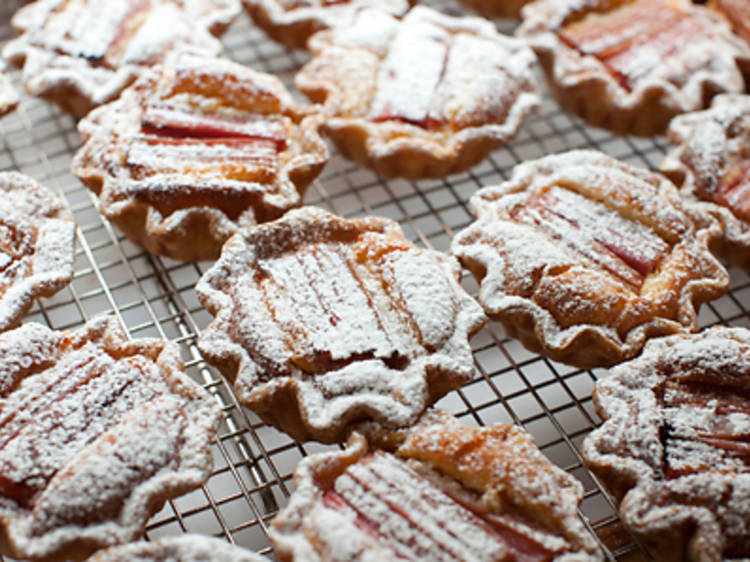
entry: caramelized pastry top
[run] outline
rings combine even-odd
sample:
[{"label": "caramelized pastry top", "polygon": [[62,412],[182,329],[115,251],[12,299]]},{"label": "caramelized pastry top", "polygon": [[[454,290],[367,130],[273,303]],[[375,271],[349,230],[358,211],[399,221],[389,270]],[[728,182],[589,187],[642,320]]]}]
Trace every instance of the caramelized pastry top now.
[{"label": "caramelized pastry top", "polygon": [[13,16],[12,25],[22,35],[8,44],[3,51],[3,57],[23,67],[24,86],[31,94],[50,97],[66,109],[80,116],[92,108],[113,99],[146,68],[162,61],[169,50],[178,49],[211,55],[220,53],[220,44],[209,33],[223,31],[239,10],[239,0],[40,0],[22,8]]},{"label": "caramelized pastry top", "polygon": [[14,326],[31,306],[34,299],[40,296],[51,296],[69,283],[73,276],[75,223],[72,214],[61,200],[31,178],[15,172],[0,173],[0,272],[0,331]]},{"label": "caramelized pastry top", "polygon": [[[491,23],[479,18],[453,18],[418,5],[401,21],[375,10],[361,10],[352,26],[325,31],[315,35],[309,43],[315,58],[296,76],[296,86],[314,100],[325,103],[328,119],[325,130],[337,144],[366,142],[367,159],[357,153],[361,150],[352,146],[343,151],[365,164],[392,176],[381,166],[401,150],[411,157],[446,161],[442,175],[449,172],[466,144],[479,145],[486,141],[491,149],[512,137],[525,116],[539,104],[532,71],[534,56],[520,41],[499,34]],[[403,169],[399,175],[410,175]]]},{"label": "caramelized pastry top", "polygon": [[583,451],[587,464],[597,472],[621,502],[621,510],[624,522],[643,537],[657,560],[687,559],[702,561],[750,557],[750,361],[750,331],[743,329],[713,328],[696,335],[677,335],[649,342],[640,357],[615,368],[610,375],[597,383],[594,398],[597,411],[606,422],[585,440]]},{"label": "caramelized pastry top", "polygon": [[669,139],[679,146],[665,158],[659,168],[679,185],[684,196],[692,200],[703,202],[705,207],[719,217],[724,226],[724,249],[730,260],[744,268],[750,267],[750,96],[736,94],[717,96],[710,109],[680,116],[673,120],[668,131]]},{"label": "caramelized pastry top", "polygon": [[140,536],[149,517],[159,509],[164,500],[196,487],[209,475],[211,458],[208,449],[219,419],[219,410],[210,396],[184,375],[177,346],[154,340],[127,341],[115,319],[100,318],[73,332],[56,332],[32,323],[0,335],[0,515],[0,551],[15,558],[79,558],[95,548],[130,541]]},{"label": "caramelized pastry top", "polygon": [[696,329],[696,307],[703,301],[720,296],[728,287],[728,274],[708,250],[708,244],[721,233],[716,220],[689,205],[683,204],[672,184],[654,174],[628,166],[595,151],[574,151],[518,165],[511,180],[499,186],[482,189],[470,201],[478,220],[456,236],[451,249],[481,281],[480,300],[489,314],[502,320],[524,343],[563,361],[583,366],[612,364],[637,354],[648,336]]},{"label": "caramelized pastry top", "polygon": [[288,506],[273,521],[270,537],[281,560],[480,560],[484,561],[599,560],[601,556],[594,541],[577,517],[576,508],[583,494],[579,483],[545,459],[526,432],[516,427],[498,424],[487,428],[468,428],[446,413],[430,411],[412,428],[389,433],[372,424],[353,434],[344,452],[315,455],[302,461],[295,473],[295,491]]},{"label": "caramelized pastry top", "polygon": [[[312,207],[291,211],[277,221],[235,235],[225,245],[218,263],[204,275],[196,288],[200,300],[216,318],[203,335],[198,345],[208,361],[217,365],[234,381],[239,399],[271,422],[298,437],[329,441],[340,439],[348,424],[362,418],[379,420],[392,426],[412,422],[429,403],[470,379],[473,372],[468,336],[477,330],[484,319],[480,308],[457,284],[458,263],[444,255],[419,248],[404,239],[396,223],[380,218],[344,220]],[[273,410],[287,393],[288,399],[282,419]],[[291,408],[298,409],[298,419],[292,420]]]},{"label": "caramelized pastry top", "polygon": [[130,236],[153,252],[183,259],[216,259],[223,241],[239,226],[248,226],[278,217],[288,208],[299,205],[303,191],[327,161],[328,151],[316,131],[318,117],[313,108],[296,105],[278,79],[225,60],[181,54],[145,74],[116,101],[96,109],[78,124],[85,143],[74,159],[72,170],[100,196],[103,212]]}]

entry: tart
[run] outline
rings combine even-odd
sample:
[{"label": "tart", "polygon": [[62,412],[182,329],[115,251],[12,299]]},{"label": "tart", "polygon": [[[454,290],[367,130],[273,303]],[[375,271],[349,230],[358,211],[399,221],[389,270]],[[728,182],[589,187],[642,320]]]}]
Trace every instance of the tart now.
[{"label": "tart", "polygon": [[669,139],[678,145],[662,162],[660,170],[680,187],[682,195],[688,200],[700,202],[707,211],[716,215],[724,226],[724,236],[718,241],[717,248],[732,263],[750,271],[750,96],[735,94],[716,96],[710,109],[678,116],[671,122],[668,132]]},{"label": "tart", "polygon": [[244,549],[230,544],[226,541],[206,536],[189,534],[164,538],[151,542],[141,542],[112,547],[98,552],[86,562],[245,562],[268,562],[268,559]]},{"label": "tart", "polygon": [[309,37],[317,31],[338,27],[349,27],[360,10],[367,8],[380,10],[399,18],[407,12],[414,0],[243,0],[244,5],[255,23],[273,39],[293,49],[304,48]]},{"label": "tart", "polygon": [[723,15],[730,23],[734,32],[750,44],[750,4],[745,0],[710,0],[709,6]]},{"label": "tart", "polygon": [[750,332],[745,329],[719,327],[693,335],[681,334],[648,342],[641,357],[614,368],[609,376],[597,383],[594,393],[594,405],[605,423],[586,438],[582,451],[586,464],[597,473],[619,502],[622,519],[656,560],[706,562],[750,559],[750,359]]},{"label": "tart", "polygon": [[358,12],[352,26],[319,32],[309,42],[314,57],[296,76],[296,86],[313,100],[324,104],[326,115],[324,131],[343,155],[386,176],[402,176],[407,178],[440,177],[465,170],[483,159],[491,150],[512,138],[526,115],[538,106],[539,99],[533,73],[534,55],[521,41],[499,34],[492,23],[480,18],[454,18],[418,5],[400,21],[382,12],[367,9]]},{"label": "tart", "polygon": [[18,103],[18,96],[7,76],[3,72],[2,66],[0,69],[0,116],[4,115],[14,109]]},{"label": "tart", "polygon": [[151,252],[183,260],[216,260],[224,241],[239,228],[278,218],[288,209],[299,205],[304,191],[328,160],[328,151],[317,131],[320,116],[314,108],[295,104],[279,79],[223,59],[176,53],[163,65],[149,70],[116,101],[96,109],[78,124],[84,144],[75,156],[71,171],[100,196],[101,212],[131,239]]},{"label": "tart", "polygon": [[484,317],[478,304],[458,285],[459,265],[454,259],[435,251],[421,249],[406,240],[397,224],[385,218],[343,219],[316,208],[308,207],[288,212],[282,219],[234,235],[225,245],[220,259],[200,280],[195,289],[201,302],[215,318],[197,342],[203,356],[233,382],[237,398],[265,420],[299,440],[338,441],[352,423],[368,418],[393,427],[413,423],[429,404],[473,378],[473,363],[468,338],[481,327]]},{"label": "tart", "polygon": [[43,97],[59,105],[62,109],[79,117],[84,115],[92,108],[112,100],[145,69],[161,61],[170,50],[177,49],[212,55],[221,52],[221,45],[212,35],[225,29],[240,9],[239,0],[38,0],[18,10],[10,22],[21,35],[6,45],[2,56],[23,68],[23,84],[30,94]]},{"label": "tart", "polygon": [[102,547],[139,539],[150,516],[157,512],[167,500],[200,486],[209,476],[211,463],[210,445],[220,420],[220,409],[212,397],[185,375],[177,344],[149,339],[129,341],[114,318],[101,317],[72,332],[59,332],[31,323],[0,335],[0,553],[18,559],[77,560]]},{"label": "tart", "polygon": [[621,133],[648,135],[663,133],[673,115],[703,108],[715,93],[744,91],[743,70],[747,71],[750,60],[750,47],[731,33],[729,26],[718,14],[688,0],[537,0],[524,9],[524,21],[517,34],[527,39],[536,51],[554,92],[562,105],[591,124]]},{"label": "tart", "polygon": [[519,18],[522,7],[531,0],[461,0],[462,3],[475,10],[485,17],[492,18]]},{"label": "tart", "polygon": [[35,298],[51,296],[69,284],[73,277],[74,270],[75,232],[76,228],[72,213],[58,197],[29,177],[16,172],[3,172],[0,176],[0,331],[13,327],[31,307]]},{"label": "tart", "polygon": [[581,367],[607,366],[637,355],[648,337],[696,330],[696,309],[701,303],[721,296],[728,288],[729,275],[709,250],[709,243],[722,233],[717,220],[682,200],[673,184],[656,174],[630,166],[596,151],[573,151],[517,165],[509,182],[480,190],[469,202],[478,219],[453,239],[452,251],[481,283],[479,299],[490,318],[501,320],[509,335],[519,338],[525,346],[557,360]]},{"label": "tart", "polygon": [[413,428],[390,432],[370,423],[350,436],[346,450],[314,455],[303,459],[294,473],[295,490],[288,504],[273,521],[268,533],[278,557],[284,561],[320,561],[472,560],[481,561],[516,560],[594,561],[602,559],[595,542],[575,513],[583,494],[581,483],[546,459],[523,429],[502,423],[480,428],[467,427],[448,414],[435,410],[423,416]]}]

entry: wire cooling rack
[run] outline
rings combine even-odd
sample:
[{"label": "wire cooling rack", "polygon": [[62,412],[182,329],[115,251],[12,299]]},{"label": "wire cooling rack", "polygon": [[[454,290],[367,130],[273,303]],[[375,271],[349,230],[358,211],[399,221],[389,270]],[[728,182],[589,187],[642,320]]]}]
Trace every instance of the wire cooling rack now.
[{"label": "wire cooling rack", "polygon": [[[74,119],[46,102],[24,95],[17,111],[0,120],[0,170],[18,170],[57,190],[72,208],[78,224],[75,275],[72,285],[52,298],[40,300],[23,321],[37,321],[56,329],[73,329],[101,312],[117,315],[132,337],[165,337],[180,344],[189,374],[213,393],[224,408],[225,420],[213,445],[214,471],[206,486],[171,501],[148,523],[147,535],[150,539],[187,532],[210,534],[273,557],[266,531],[277,511],[286,504],[293,487],[292,474],[298,462],[306,455],[332,448],[314,443],[299,443],[262,423],[253,413],[241,407],[226,382],[199,357],[195,339],[212,319],[195,298],[194,285],[211,264],[179,262],[150,255],[125,239],[98,212],[96,199],[69,171],[70,159],[80,145]],[[529,431],[548,458],[580,480],[586,491],[579,513],[610,560],[648,559],[621,525],[610,499],[582,464],[579,451],[583,438],[599,423],[590,398],[599,371],[577,370],[528,352],[515,340],[508,339],[500,325],[489,323],[472,341],[476,369],[474,380],[437,403],[469,424],[517,423]],[[466,201],[478,188],[505,180],[516,163],[573,148],[596,148],[633,165],[655,169],[669,145],[663,138],[640,139],[616,136],[590,127],[561,110],[547,94],[540,112],[526,121],[515,141],[493,152],[489,158],[466,173],[432,181],[387,181],[336,154],[307,194],[304,203],[323,207],[347,218],[378,214],[398,221],[410,239],[427,247],[447,252],[453,235],[473,220]],[[303,52],[292,52],[268,40],[243,13],[223,38],[226,57],[278,76],[290,87],[295,72],[308,58]],[[732,288],[728,295],[700,309],[699,324],[749,325],[746,305],[750,302],[750,279],[738,270],[731,270]],[[17,0],[0,1],[0,45],[13,36],[8,19],[21,3]],[[448,13],[462,13],[458,4],[446,0],[424,2]],[[468,274],[463,281],[470,294],[476,294],[477,286]],[[512,31],[512,25],[499,21],[502,31]],[[18,71],[10,73],[20,91]]]}]

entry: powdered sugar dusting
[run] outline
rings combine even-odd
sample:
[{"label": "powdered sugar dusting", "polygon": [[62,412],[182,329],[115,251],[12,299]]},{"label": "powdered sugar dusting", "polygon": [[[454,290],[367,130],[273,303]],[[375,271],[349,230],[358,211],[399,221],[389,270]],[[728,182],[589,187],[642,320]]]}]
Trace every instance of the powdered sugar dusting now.
[{"label": "powdered sugar dusting", "polygon": [[598,152],[574,151],[522,164],[515,169],[511,181],[481,190],[470,200],[478,220],[455,237],[452,250],[474,273],[481,282],[479,298],[488,314],[498,318],[529,347],[541,348],[555,358],[583,366],[611,364],[638,353],[649,334],[696,329],[696,306],[703,300],[721,295],[727,288],[728,274],[707,248],[719,234],[718,224],[695,207],[681,202],[673,185],[652,173],[632,168]]},{"label": "powdered sugar dusting", "polygon": [[605,424],[586,439],[583,450],[587,463],[612,485],[621,502],[623,520],[656,547],[658,556],[662,548],[671,552],[681,548],[673,542],[671,529],[677,529],[686,553],[696,560],[748,557],[750,541],[750,453],[746,444],[750,436],[750,406],[747,399],[750,392],[750,365],[746,359],[750,350],[750,331],[743,329],[713,328],[699,334],[674,336],[650,342],[639,358],[613,369],[611,375],[598,383],[594,395],[597,410],[605,420]]},{"label": "powdered sugar dusting", "polygon": [[[387,174],[411,177],[444,175],[454,168],[456,172],[474,163],[493,147],[513,137],[524,117],[538,105],[537,89],[532,70],[535,63],[533,55],[522,43],[498,33],[490,22],[477,18],[453,18],[418,5],[400,21],[373,10],[361,10],[350,27],[333,29],[314,35],[309,44],[316,57],[297,74],[296,86],[316,99],[324,99],[328,115],[327,132],[346,154],[353,154],[361,163]],[[350,65],[337,63],[341,57],[357,60],[356,74],[373,75],[367,87],[357,88],[341,85],[356,79]],[[399,161],[398,151],[408,153],[410,162]],[[486,139],[486,149],[479,154],[479,139]],[[472,155],[462,153],[466,144],[474,146]],[[424,154],[425,163],[416,161],[416,154]],[[351,143],[363,144],[353,149]],[[356,156],[367,153],[367,158]]]},{"label": "powdered sugar dusting", "polygon": [[31,306],[34,299],[40,296],[51,296],[69,283],[73,275],[75,225],[72,214],[56,196],[29,177],[14,172],[0,173],[0,192],[4,195],[0,200],[0,331],[14,326]]},{"label": "powdered sugar dusting", "polygon": [[229,61],[181,53],[170,56],[165,65],[149,70],[116,101],[94,110],[78,124],[85,143],[74,159],[71,170],[100,195],[102,212],[124,230],[127,235],[151,251],[180,259],[216,259],[224,241],[239,227],[246,227],[279,217],[286,210],[300,204],[302,193],[328,160],[328,150],[317,132],[320,117],[313,108],[297,105],[278,79]]},{"label": "powdered sugar dusting", "polygon": [[1,116],[15,108],[18,102],[18,96],[9,79],[3,72],[1,65],[0,68],[0,116]]},{"label": "powdered sugar dusting", "polygon": [[600,560],[600,554],[575,513],[582,494],[581,485],[546,460],[523,430],[501,424],[472,430],[444,412],[430,412],[416,426],[392,434],[373,424],[364,424],[366,438],[355,432],[344,452],[316,455],[303,460],[295,473],[296,490],[287,506],[273,523],[270,535],[277,554],[310,560],[490,560],[509,559]]},{"label": "powdered sugar dusting", "polygon": [[27,90],[36,95],[55,95],[63,107],[79,114],[114,98],[147,67],[162,61],[166,53],[176,48],[210,55],[220,53],[220,44],[210,35],[210,30],[218,31],[226,26],[239,10],[239,0],[98,0],[43,0],[24,7],[13,17],[13,24],[23,35],[7,44],[3,52],[4,57],[23,67],[23,79]]},{"label": "powdered sugar dusting", "polygon": [[140,535],[147,520],[165,499],[200,485],[211,469],[208,446],[219,420],[219,408],[201,388],[184,376],[178,349],[172,344],[147,339],[128,344],[114,319],[101,318],[72,333],[55,332],[32,323],[0,335],[0,370],[4,373],[0,387],[0,518],[4,527],[5,550],[15,557],[81,557],[88,549],[133,540]]},{"label": "powdered sugar dusting", "polygon": [[[234,381],[239,398],[267,420],[296,435],[330,441],[339,438],[349,422],[362,416],[398,426],[411,422],[437,396],[426,380],[429,371],[441,393],[470,379],[473,372],[468,338],[481,324],[483,316],[477,304],[461,289],[456,280],[457,263],[441,254],[416,248],[404,239],[395,223],[382,219],[345,221],[316,208],[289,212],[280,220],[234,236],[225,246],[220,260],[195,287],[202,302],[216,318],[198,344],[203,354]],[[294,389],[291,398],[299,405],[299,428],[275,414],[272,393],[282,384]]]},{"label": "powdered sugar dusting", "polygon": [[88,562],[130,562],[134,560],[141,562],[192,562],[200,560],[202,562],[263,562],[267,559],[240,547],[230,544],[226,541],[203,535],[188,534],[166,537],[155,541],[134,543],[122,546],[114,547],[97,552]]}]

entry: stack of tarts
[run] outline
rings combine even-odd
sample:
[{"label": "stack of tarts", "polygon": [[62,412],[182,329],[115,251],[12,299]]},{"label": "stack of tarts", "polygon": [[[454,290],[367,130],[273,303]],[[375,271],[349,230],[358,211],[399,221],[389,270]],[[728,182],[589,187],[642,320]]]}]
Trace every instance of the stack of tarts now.
[{"label": "stack of tarts", "polygon": [[[592,151],[574,151],[524,163],[500,186],[483,188],[470,201],[478,220],[454,237],[452,256],[415,246],[391,220],[373,217],[348,220],[300,203],[329,156],[319,130],[346,156],[388,177],[436,178],[466,170],[516,134],[526,116],[540,104],[532,46],[562,103],[593,124],[636,135],[663,132],[672,116],[703,108],[716,93],[742,91],[750,60],[748,11],[741,2],[714,0],[705,7],[683,0],[465,1],[487,17],[524,16],[517,38],[506,37],[481,18],[454,18],[408,2],[244,0],[258,26],[289,47],[308,47],[313,57],[296,76],[296,86],[318,105],[297,104],[278,79],[220,58],[216,39],[240,7],[235,0],[106,0],[40,0],[19,10],[12,23],[23,34],[5,47],[4,56],[23,67],[24,87],[79,116],[83,143],[71,169],[100,199],[102,213],[148,252],[183,260],[217,260],[195,287],[200,301],[214,318],[197,343],[204,358],[232,382],[237,399],[267,423],[297,439],[347,444],[343,451],[307,457],[295,471],[296,490],[271,526],[269,536],[281,560],[514,560],[599,561],[603,555],[576,512],[583,494],[581,483],[546,460],[524,430],[503,423],[475,429],[430,406],[474,376],[470,339],[489,315],[532,350],[581,368],[619,365],[597,384],[593,401],[605,423],[584,442],[583,457],[620,503],[623,521],[656,558],[667,560],[749,557],[750,332],[717,328],[696,335],[698,307],[728,291],[729,275],[712,251],[749,270],[750,102],[738,94],[718,96],[710,110],[675,118],[668,134],[680,146],[661,166],[673,182]],[[72,332],[56,332],[32,323],[12,330],[35,297],[57,291],[71,280],[73,224],[69,211],[27,178],[10,174],[0,181],[7,194],[0,208],[0,335],[0,553],[23,558],[114,560],[255,560],[255,556],[198,536],[132,545],[163,501],[203,484],[210,472],[210,448],[221,414],[213,398],[185,375],[176,345],[152,340],[129,341],[115,320],[97,319]],[[461,263],[480,282],[479,305],[461,288]],[[0,81],[0,113],[13,105],[14,97]]]}]

